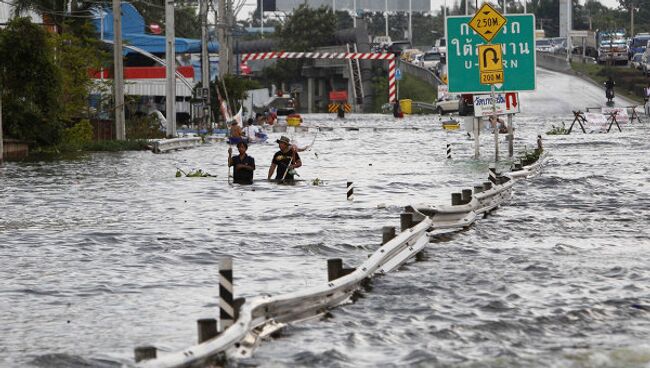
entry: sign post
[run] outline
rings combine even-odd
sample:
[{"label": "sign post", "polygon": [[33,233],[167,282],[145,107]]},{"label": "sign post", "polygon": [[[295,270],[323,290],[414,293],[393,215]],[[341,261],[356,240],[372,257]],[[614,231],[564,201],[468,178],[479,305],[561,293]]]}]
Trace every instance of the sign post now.
[{"label": "sign post", "polygon": [[[488,45],[479,45],[477,49],[479,61],[479,69],[480,83],[484,85],[490,85],[492,104],[492,114],[491,119],[494,125],[495,149],[495,163],[499,160],[498,121],[496,113],[496,107],[495,84],[504,84],[502,52],[501,45],[486,44]],[[487,3],[484,3],[469,22],[470,27],[486,41],[490,43],[507,21],[502,15]]]}]

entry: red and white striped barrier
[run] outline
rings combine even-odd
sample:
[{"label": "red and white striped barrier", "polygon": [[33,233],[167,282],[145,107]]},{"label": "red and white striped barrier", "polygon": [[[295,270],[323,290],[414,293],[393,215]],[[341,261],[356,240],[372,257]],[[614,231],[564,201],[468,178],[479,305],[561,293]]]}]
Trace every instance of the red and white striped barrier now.
[{"label": "red and white striped barrier", "polygon": [[252,60],[281,59],[350,59],[373,60],[388,60],[389,64],[388,84],[389,86],[389,102],[392,103],[396,101],[396,89],[395,70],[396,66],[395,59],[395,55],[391,53],[355,53],[345,52],[341,53],[297,52],[275,51],[273,52],[249,53],[242,54],[242,63]]}]

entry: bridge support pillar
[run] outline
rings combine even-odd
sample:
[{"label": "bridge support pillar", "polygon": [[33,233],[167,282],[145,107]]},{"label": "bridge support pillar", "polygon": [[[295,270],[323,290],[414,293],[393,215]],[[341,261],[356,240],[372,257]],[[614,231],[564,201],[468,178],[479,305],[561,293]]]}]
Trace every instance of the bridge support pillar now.
[{"label": "bridge support pillar", "polygon": [[314,78],[310,77],[307,82],[307,107],[308,113],[313,113],[314,93]]}]

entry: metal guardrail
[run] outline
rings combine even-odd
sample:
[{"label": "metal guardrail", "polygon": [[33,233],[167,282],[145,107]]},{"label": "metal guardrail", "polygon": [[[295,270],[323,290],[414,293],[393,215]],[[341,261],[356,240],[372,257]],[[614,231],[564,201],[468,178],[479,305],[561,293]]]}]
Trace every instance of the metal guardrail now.
[{"label": "metal guardrail", "polygon": [[187,138],[178,138],[157,140],[153,142],[153,149],[152,149],[154,153],[162,153],[170,150],[191,148],[202,144],[202,138],[198,137],[189,137]]},{"label": "metal guardrail", "polygon": [[154,359],[138,362],[137,367],[191,367],[204,366],[220,360],[226,356],[238,358],[249,357],[262,339],[283,327],[287,323],[313,318],[344,302],[370,278],[374,275],[386,273],[395,269],[419,252],[429,243],[429,231],[469,227],[476,219],[477,215],[491,211],[509,199],[515,178],[526,178],[540,170],[547,154],[543,154],[534,164],[527,166],[516,172],[496,176],[494,185],[490,181],[474,187],[474,191],[463,189],[462,198],[460,193],[452,193],[452,203],[458,202],[451,206],[419,207],[408,206],[406,210],[408,218],[403,231],[383,245],[364,262],[350,273],[321,285],[299,291],[277,296],[260,296],[244,302],[235,323],[216,337],[179,352],[170,353]]},{"label": "metal guardrail", "polygon": [[258,297],[244,303],[235,324],[228,328],[219,336],[206,342],[181,351],[163,356],[157,359],[142,362],[139,367],[177,367],[200,366],[219,358],[222,353],[235,357],[246,357],[250,355],[261,338],[282,327],[284,323],[311,318],[321,314],[328,309],[336,306],[348,299],[353,293],[361,287],[362,282],[378,273],[382,274],[394,269],[421,250],[429,242],[425,231],[433,225],[431,219],[423,219],[420,223],[402,232],[382,246],[350,274],[316,287],[273,297],[269,296]]}]

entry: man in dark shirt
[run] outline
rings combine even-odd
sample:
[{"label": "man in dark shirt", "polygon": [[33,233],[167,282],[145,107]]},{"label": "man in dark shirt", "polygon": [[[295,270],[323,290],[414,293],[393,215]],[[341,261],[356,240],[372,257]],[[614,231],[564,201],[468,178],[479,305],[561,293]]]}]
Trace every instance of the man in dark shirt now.
[{"label": "man in dark shirt", "polygon": [[248,147],[247,143],[242,141],[237,144],[237,148],[240,154],[232,158],[232,148],[228,148],[228,165],[233,167],[233,182],[239,184],[253,184],[253,175],[255,168],[255,162],[253,157],[246,154]]},{"label": "man in dark shirt", "polygon": [[271,180],[274,172],[277,169],[275,180],[280,183],[293,181],[295,172],[294,169],[302,166],[301,160],[296,149],[292,147],[289,137],[281,136],[281,138],[275,141],[279,144],[280,150],[274,155],[268,174],[268,180]]}]

